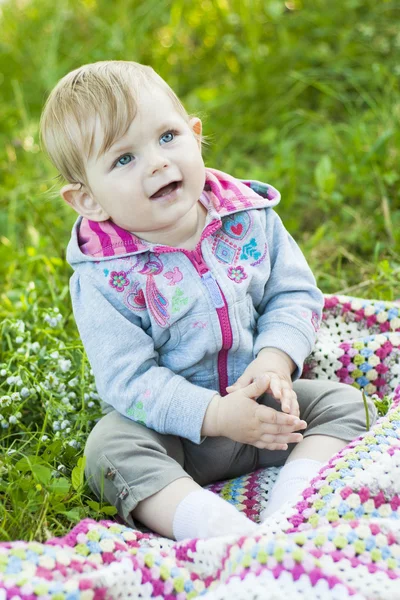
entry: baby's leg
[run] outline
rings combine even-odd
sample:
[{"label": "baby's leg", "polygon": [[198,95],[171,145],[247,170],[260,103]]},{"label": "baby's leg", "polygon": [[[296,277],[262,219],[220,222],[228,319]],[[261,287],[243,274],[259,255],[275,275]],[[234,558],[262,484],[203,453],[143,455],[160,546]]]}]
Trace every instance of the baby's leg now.
[{"label": "baby's leg", "polygon": [[[98,497],[116,506],[121,517],[131,526],[135,526],[134,519],[140,520],[143,524],[162,535],[172,538],[181,539],[188,537],[207,537],[237,533],[248,533],[256,528],[254,524],[232,506],[216,495],[200,487],[199,483],[206,484],[227,474],[233,448],[226,449],[225,438],[219,438],[221,442],[216,457],[208,453],[211,464],[206,463],[203,443],[200,453],[195,451],[201,447],[177,437],[159,434],[112,411],[100,420],[91,433],[86,445],[85,452],[87,461],[86,474],[90,486]],[[187,472],[186,462],[191,472]],[[202,470],[197,466],[202,463]],[[254,464],[258,461],[255,455]],[[234,442],[226,441],[234,446]]]},{"label": "baby's leg", "polygon": [[[366,430],[366,419],[361,392],[350,386],[326,380],[299,380],[293,385],[298,397],[301,418],[307,422],[308,426],[304,433],[303,441],[289,448],[290,453],[273,489],[265,511],[263,517],[268,516],[280,509],[284,503],[293,501],[319,471],[322,465],[351,441]],[[369,399],[370,422],[374,423],[376,416],[376,410],[373,402]]]}]

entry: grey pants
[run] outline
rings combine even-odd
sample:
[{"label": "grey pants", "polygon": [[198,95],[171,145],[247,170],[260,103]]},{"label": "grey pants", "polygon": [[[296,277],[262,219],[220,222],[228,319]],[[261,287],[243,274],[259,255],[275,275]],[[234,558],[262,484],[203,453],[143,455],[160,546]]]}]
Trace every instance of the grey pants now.
[{"label": "grey pants", "polygon": [[[184,438],[160,434],[123,416],[113,409],[99,421],[90,434],[85,449],[86,461],[86,475],[89,485],[98,498],[116,506],[119,514],[128,525],[135,526],[131,514],[139,502],[156,493],[178,478],[189,476],[200,485],[206,485],[218,480],[240,476],[260,467],[283,465],[295,445],[291,443],[286,451],[259,450],[253,446],[239,443],[223,437],[208,437],[199,446]],[[304,436],[319,434],[350,441],[365,431],[366,419],[361,393],[353,387],[325,380],[299,380],[294,383],[300,409],[300,417],[308,423],[307,429],[302,431]],[[258,401],[279,410],[280,406],[271,396],[265,395]],[[373,402],[368,400],[371,425],[375,422],[377,414]]]}]

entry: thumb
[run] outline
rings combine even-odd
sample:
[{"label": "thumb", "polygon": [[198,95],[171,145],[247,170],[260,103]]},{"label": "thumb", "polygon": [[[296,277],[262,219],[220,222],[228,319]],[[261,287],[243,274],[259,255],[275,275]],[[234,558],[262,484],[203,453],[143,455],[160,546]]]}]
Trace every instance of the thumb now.
[{"label": "thumb", "polygon": [[249,398],[256,399],[264,393],[269,389],[270,382],[270,378],[266,373],[261,376],[256,378],[253,382],[248,385],[243,389],[243,393]]}]

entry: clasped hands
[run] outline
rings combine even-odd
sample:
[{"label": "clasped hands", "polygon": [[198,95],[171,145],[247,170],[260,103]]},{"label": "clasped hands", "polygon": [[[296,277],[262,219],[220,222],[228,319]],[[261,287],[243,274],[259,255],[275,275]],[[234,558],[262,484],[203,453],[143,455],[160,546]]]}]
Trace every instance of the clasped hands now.
[{"label": "clasped hands", "polygon": [[[292,387],[291,374],[296,366],[287,354],[274,348],[264,348],[258,355],[256,359],[251,362],[242,375],[233,385],[228,387],[226,396],[215,395],[210,402],[203,422],[202,435],[227,437],[235,441],[252,445],[260,449],[277,450],[286,450],[289,443],[298,443],[304,438],[299,432],[307,427],[307,423],[299,418],[299,408],[296,394]],[[282,412],[255,402],[263,393],[269,393],[281,404]]]}]

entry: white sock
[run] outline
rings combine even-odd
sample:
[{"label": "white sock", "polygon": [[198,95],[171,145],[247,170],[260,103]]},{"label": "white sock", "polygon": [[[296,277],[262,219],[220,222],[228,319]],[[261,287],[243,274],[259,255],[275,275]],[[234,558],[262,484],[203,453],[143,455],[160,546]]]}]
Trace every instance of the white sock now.
[{"label": "white sock", "polygon": [[285,464],[280,471],[278,478],[270,494],[266,507],[261,516],[262,521],[280,509],[285,505],[291,504],[297,497],[307,486],[310,481],[318,472],[324,463],[316,460],[308,459],[297,459]]},{"label": "white sock", "polygon": [[173,521],[173,531],[175,539],[179,541],[188,538],[203,538],[236,534],[242,535],[249,534],[257,529],[257,525],[238,511],[235,507],[215,494],[208,490],[201,489],[191,492],[181,501],[176,510]]}]

